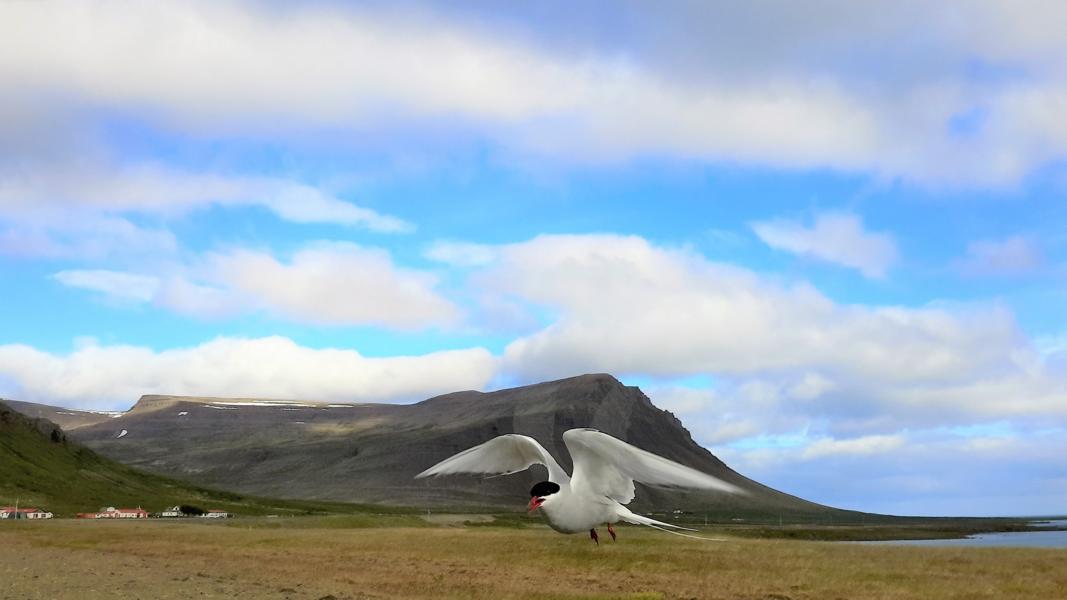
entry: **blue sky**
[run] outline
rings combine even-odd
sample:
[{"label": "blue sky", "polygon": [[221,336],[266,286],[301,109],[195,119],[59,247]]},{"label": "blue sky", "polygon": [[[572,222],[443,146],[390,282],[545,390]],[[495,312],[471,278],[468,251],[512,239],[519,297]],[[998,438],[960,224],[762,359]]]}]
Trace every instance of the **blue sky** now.
[{"label": "blue sky", "polygon": [[1049,5],[987,1],[960,7],[894,2],[587,4],[403,3],[5,3],[0,9],[0,279],[0,396],[85,408],[125,408],[145,392],[407,402],[458,389],[490,389],[591,372],[611,372],[678,415],[697,439],[743,473],[800,496],[848,508],[910,514],[1063,514],[1067,495],[1067,247],[1065,190],[1067,57]]}]

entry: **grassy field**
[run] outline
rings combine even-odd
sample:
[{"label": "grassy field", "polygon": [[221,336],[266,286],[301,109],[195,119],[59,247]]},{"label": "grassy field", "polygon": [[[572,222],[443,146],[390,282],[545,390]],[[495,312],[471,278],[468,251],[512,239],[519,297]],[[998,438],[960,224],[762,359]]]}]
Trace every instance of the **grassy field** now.
[{"label": "grassy field", "polygon": [[354,515],[324,518],[238,519],[223,523],[183,522],[106,522],[65,520],[0,524],[0,598],[289,598],[294,599],[391,598],[690,598],[776,600],[825,599],[1007,599],[1062,598],[1067,586],[1067,550],[862,546],[822,542],[735,538],[722,542],[694,541],[640,528],[619,527],[620,541],[595,546],[584,536],[562,536],[543,527],[447,526],[449,517],[441,515],[433,525],[406,514],[380,517]]}]

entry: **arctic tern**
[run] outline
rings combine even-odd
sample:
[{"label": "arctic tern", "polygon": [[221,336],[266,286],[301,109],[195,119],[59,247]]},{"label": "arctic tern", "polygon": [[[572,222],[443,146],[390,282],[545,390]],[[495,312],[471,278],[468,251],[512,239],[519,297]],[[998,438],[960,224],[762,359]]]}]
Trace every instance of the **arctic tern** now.
[{"label": "arctic tern", "polygon": [[418,474],[416,478],[463,473],[502,475],[516,473],[538,463],[548,468],[549,479],[533,486],[527,511],[541,510],[551,528],[561,533],[571,534],[588,531],[592,541],[599,543],[596,527],[605,523],[613,541],[617,537],[612,525],[620,521],[663,529],[692,530],[636,514],[624,506],[635,498],[635,481],[651,485],[711,490],[742,494],[747,493],[735,485],[641,449],[594,429],[580,428],[566,431],[562,437],[573,460],[573,475],[569,476],[546,449],[531,437],[517,434],[502,435],[450,457]]}]

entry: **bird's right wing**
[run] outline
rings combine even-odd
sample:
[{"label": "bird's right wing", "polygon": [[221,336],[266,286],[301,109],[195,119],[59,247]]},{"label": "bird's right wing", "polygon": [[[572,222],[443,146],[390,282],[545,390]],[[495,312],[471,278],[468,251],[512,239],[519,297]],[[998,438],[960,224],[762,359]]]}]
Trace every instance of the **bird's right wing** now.
[{"label": "bird's right wing", "polygon": [[546,449],[535,440],[527,436],[516,434],[505,434],[497,437],[477,446],[470,448],[442,461],[418,474],[415,478],[462,473],[476,473],[498,475],[515,473],[526,469],[535,464],[542,464],[548,468],[550,481],[559,484],[569,483],[570,478]]},{"label": "bird's right wing", "polygon": [[562,436],[574,462],[572,489],[583,491],[592,495],[607,497],[625,505],[634,499],[634,481],[660,486],[724,491],[731,493],[745,493],[741,488],[723,480],[638,448],[602,432],[588,428],[567,430]]}]

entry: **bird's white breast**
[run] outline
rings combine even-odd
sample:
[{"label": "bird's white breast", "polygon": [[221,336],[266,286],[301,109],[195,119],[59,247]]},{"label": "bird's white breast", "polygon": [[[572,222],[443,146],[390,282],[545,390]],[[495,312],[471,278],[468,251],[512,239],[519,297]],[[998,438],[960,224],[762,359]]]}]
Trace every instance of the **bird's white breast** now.
[{"label": "bird's white breast", "polygon": [[562,533],[580,533],[587,532],[591,529],[605,524],[618,522],[619,518],[618,513],[615,508],[617,503],[606,498],[596,498],[572,493],[569,489],[565,488],[549,497],[541,508],[551,528]]}]

